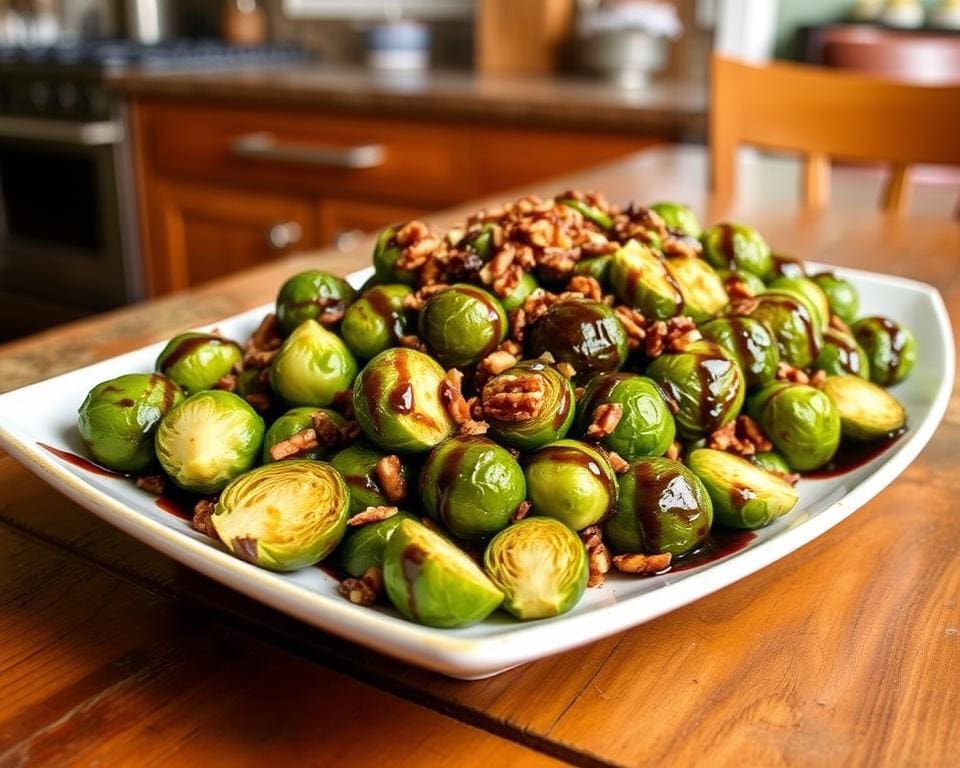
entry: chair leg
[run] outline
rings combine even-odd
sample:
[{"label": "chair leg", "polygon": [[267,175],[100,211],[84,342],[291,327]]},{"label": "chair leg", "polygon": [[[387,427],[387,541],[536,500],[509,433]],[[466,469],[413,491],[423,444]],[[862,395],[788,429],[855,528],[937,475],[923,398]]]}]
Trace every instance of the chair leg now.
[{"label": "chair leg", "polygon": [[890,178],[887,183],[883,193],[882,203],[884,210],[890,213],[902,214],[908,209],[912,190],[912,183],[909,177],[909,167],[902,164],[897,164],[893,168]]},{"label": "chair leg", "polygon": [[829,202],[830,194],[830,167],[829,158],[823,153],[811,153],[805,157],[803,187],[804,203],[809,208],[821,208]]}]

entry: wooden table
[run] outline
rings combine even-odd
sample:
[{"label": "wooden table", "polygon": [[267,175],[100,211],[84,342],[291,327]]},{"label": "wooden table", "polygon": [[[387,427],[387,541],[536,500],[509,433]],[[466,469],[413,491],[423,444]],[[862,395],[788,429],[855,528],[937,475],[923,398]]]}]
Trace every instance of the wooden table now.
[{"label": "wooden table", "polygon": [[[960,407],[955,393],[947,417],[923,455],[879,497],[821,538],[758,574],[649,624],[574,651],[479,682],[452,681],[391,661],[295,622],[204,579],[111,528],[50,490],[7,457],[0,462],[0,764],[282,764],[533,765],[562,761],[583,765],[958,765],[960,760],[960,477],[957,471]],[[835,181],[836,206],[822,214],[797,213],[794,166],[757,160],[744,170],[745,193],[732,210],[704,198],[705,161],[700,149],[655,150],[606,168],[544,186],[545,193],[573,185],[604,190],[616,200],[687,199],[712,218],[735,214],[758,225],[777,248],[810,258],[916,277],[939,286],[955,318],[960,318],[960,225],[946,218],[953,195],[925,197],[924,212],[905,220],[885,219],[872,210],[880,182],[868,174],[841,171]],[[324,253],[294,258],[181,295],[105,315],[0,349],[0,381],[8,389],[124,351],[269,300],[285,275],[311,264],[345,273],[365,260],[365,253]],[[463,211],[438,216],[439,223],[453,221]]]}]

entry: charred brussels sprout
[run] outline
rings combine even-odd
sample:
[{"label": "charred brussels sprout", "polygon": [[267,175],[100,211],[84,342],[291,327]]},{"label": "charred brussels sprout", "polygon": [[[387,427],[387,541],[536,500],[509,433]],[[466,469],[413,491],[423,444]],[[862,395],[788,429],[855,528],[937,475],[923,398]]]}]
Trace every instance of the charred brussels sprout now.
[{"label": "charred brussels sprout", "polygon": [[680,314],[684,306],[684,302],[680,287],[668,268],[665,259],[650,248],[631,239],[612,255],[609,272],[610,283],[618,299],[622,302],[638,309],[648,318],[663,320]]},{"label": "charred brussels sprout", "polygon": [[629,352],[626,332],[611,308],[599,302],[585,299],[569,299],[555,304],[530,328],[527,346],[531,357],[538,357],[548,351],[557,362],[567,362],[576,370],[578,381],[586,381],[595,374],[619,369],[626,361]]},{"label": "charred brussels sprout", "polygon": [[345,280],[329,273],[317,270],[311,270],[293,276],[282,285],[276,301],[277,316],[283,333],[287,335],[291,333],[307,319],[316,320],[326,325],[332,324],[338,321],[354,298],[356,292]]},{"label": "charred brussels sprout", "polygon": [[752,273],[763,279],[767,279],[772,272],[773,266],[769,246],[757,230],[749,226],[731,223],[721,223],[713,226],[704,231],[701,238],[703,246],[703,256],[714,268],[721,269],[740,270]]},{"label": "charred brussels sprout", "polygon": [[527,620],[553,617],[569,611],[579,600],[585,590],[589,574],[589,565],[586,549],[578,536],[561,522],[546,517],[526,518],[499,533],[487,546],[483,559],[485,572],[505,595],[502,607],[517,618]]},{"label": "charred brussels sprout", "polygon": [[371,567],[382,568],[386,545],[396,528],[405,520],[417,520],[413,516],[405,512],[401,512],[381,521],[367,524],[356,528],[348,528],[339,548],[340,562],[343,571],[352,577],[359,578]]},{"label": "charred brussels sprout", "polygon": [[871,381],[882,386],[891,386],[904,380],[912,370],[916,359],[916,340],[909,329],[885,317],[875,316],[859,320],[853,325],[852,330],[855,338],[867,355]]},{"label": "charred brussels sprout", "polygon": [[369,359],[386,349],[396,345],[401,336],[407,335],[411,312],[404,307],[404,298],[412,292],[408,286],[400,284],[374,286],[364,292],[346,311],[340,329],[341,336],[355,356],[362,359]]},{"label": "charred brussels sprout", "polygon": [[443,368],[426,354],[411,349],[393,348],[380,353],[366,365],[354,383],[353,402],[359,424],[367,438],[383,449],[405,453],[414,453],[429,450],[454,433],[455,425],[440,398],[440,388],[445,376]]},{"label": "charred brussels sprout", "polygon": [[433,627],[450,628],[467,626],[483,620],[501,604],[504,595],[468,555],[444,537],[416,521],[404,520],[394,530],[385,547],[383,571],[385,589],[390,601],[401,614],[413,621]]},{"label": "charred brussels sprout", "polygon": [[[267,431],[263,441],[262,456],[262,463],[266,464],[275,461],[272,456],[271,449],[278,444],[309,428],[313,428],[313,415],[320,410],[339,428],[346,426],[346,421],[343,416],[333,410],[310,407],[299,407],[288,411],[276,419]],[[327,458],[330,450],[321,442],[314,448],[310,449],[289,458],[319,460]]]},{"label": "charred brussels sprout", "polygon": [[[491,435],[500,442],[523,451],[529,451],[565,436],[569,430],[575,416],[575,393],[571,382],[554,367],[539,360],[528,360],[520,363],[486,383],[482,392],[482,400]],[[531,397],[531,406],[525,410],[516,407],[511,400],[511,395],[526,391]]]},{"label": "charred brussels sprout", "polygon": [[595,448],[583,442],[564,439],[545,445],[528,456],[524,470],[533,514],[555,518],[574,530],[579,530],[604,520],[613,510],[617,497],[616,477],[605,455]]},{"label": "charred brussels sprout", "polygon": [[264,421],[249,404],[237,395],[224,391],[214,390],[199,393],[188,398],[165,416],[155,434],[155,451],[162,467],[177,486],[194,493],[207,495],[219,493],[232,480],[250,469],[257,463],[264,435]]},{"label": "charred brussels sprout", "polygon": [[522,276],[514,289],[507,296],[500,298],[500,303],[504,311],[510,312],[523,306],[525,301],[539,286],[533,274],[529,272],[523,272]]},{"label": "charred brussels sprout", "polygon": [[772,381],[775,377],[780,359],[779,349],[771,332],[765,324],[749,317],[726,317],[713,320],[701,326],[700,331],[705,338],[719,345],[735,359],[744,375],[747,389],[755,389]]},{"label": "charred brussels sprout", "polygon": [[349,493],[341,477],[330,465],[323,462],[302,460],[273,463],[257,468],[236,478],[225,488],[216,505],[211,521],[220,538],[232,553],[242,559],[264,568],[277,571],[292,571],[316,564],[332,552],[344,535],[348,516]]},{"label": "charred brussels sprout", "polygon": [[221,378],[230,373],[234,366],[241,362],[243,355],[241,348],[237,343],[212,334],[196,332],[186,332],[171,339],[157,358],[156,370],[178,384],[189,394],[214,388]]},{"label": "charred brussels sprout", "polygon": [[[371,506],[389,506],[396,502],[387,497],[379,482],[376,469],[378,464],[387,454],[361,441],[353,444],[339,451],[329,461],[344,479],[350,491],[350,512],[352,516]],[[410,488],[413,474],[406,462],[401,462],[401,474],[405,488]]]},{"label": "charred brussels sprout", "polygon": [[833,375],[853,374],[865,379],[870,379],[869,366],[866,354],[852,336],[832,328],[827,328],[823,334],[823,343],[815,367]]},{"label": "charred brussels sprout", "polygon": [[669,230],[682,233],[684,235],[699,239],[702,233],[702,229],[699,220],[690,208],[682,204],[671,202],[658,202],[649,207],[661,217]]},{"label": "charred brussels sprout", "polygon": [[769,287],[771,291],[790,294],[805,301],[822,331],[828,326],[831,313],[828,297],[818,284],[806,277],[780,277],[770,282]]},{"label": "charred brussels sprout", "polygon": [[172,381],[158,374],[129,374],[97,384],[88,394],[78,410],[78,431],[92,458],[104,467],[123,473],[139,473],[148,469],[155,463],[154,444],[154,433],[163,416],[184,399],[178,386]]},{"label": "charred brussels sprout", "polygon": [[729,295],[741,295],[755,296],[766,291],[766,285],[760,278],[752,273],[740,270],[719,269],[717,273],[723,283],[725,289]]},{"label": "charred brussels sprout", "polygon": [[827,378],[822,387],[822,391],[827,395],[836,407],[839,413],[842,434],[844,438],[859,441],[868,441],[894,433],[906,426],[906,413],[903,407],[896,399],[880,386],[853,375],[843,375]]},{"label": "charred brussels sprout", "polygon": [[827,296],[832,313],[848,324],[853,323],[859,311],[859,297],[856,289],[851,282],[832,273],[826,272],[815,275],[812,279],[824,292]]},{"label": "charred brussels sprout", "polygon": [[351,386],[357,373],[357,364],[350,350],[337,335],[327,330],[314,320],[306,320],[284,341],[272,362],[269,371],[270,383],[273,390],[290,405],[323,407],[331,404],[335,395]]},{"label": "charred brussels sprout", "polygon": [[806,302],[792,294],[776,292],[767,292],[747,301],[755,304],[748,316],[765,323],[774,334],[783,360],[798,368],[807,368],[813,365],[819,355],[822,338],[819,326]]},{"label": "charred brussels sprout", "polygon": [[595,278],[602,286],[608,286],[612,260],[612,255],[603,255],[580,260],[575,267],[573,272],[577,275],[582,275]]},{"label": "charred brussels sprout", "polygon": [[496,349],[505,337],[508,325],[504,310],[496,298],[481,288],[467,284],[457,284],[430,297],[419,313],[419,325],[420,335],[436,359],[444,366],[464,368],[476,363]]},{"label": "charred brussels sprout", "polygon": [[591,204],[585,200],[572,198],[558,198],[558,202],[578,212],[587,220],[591,222],[604,231],[610,230],[613,226],[613,222],[610,216],[596,205]]},{"label": "charred brussels sprout", "polygon": [[713,518],[713,509],[710,497],[699,478],[681,463],[665,458],[652,457],[636,460],[619,479],[619,498],[615,515],[608,520],[604,527],[605,537],[617,551],[629,553],[669,553],[674,556],[680,556],[701,546],[708,537]]},{"label": "charred brussels sprout", "polygon": [[685,440],[694,440],[710,433],[736,418],[743,404],[745,391],[743,374],[732,356],[716,343],[705,340],[689,343],[682,351],[666,353],[657,358],[648,366],[646,374],[661,386],[668,400],[676,404],[675,417],[678,435]]},{"label": "charred brussels sprout", "polygon": [[710,496],[716,520],[727,527],[753,529],[767,525],[793,509],[799,499],[797,493],[788,482],[740,457],[723,451],[708,449],[697,449],[687,455],[686,462],[691,471],[702,481]]},{"label": "charred brussels sprout", "polygon": [[827,463],[834,455],[838,447],[841,434],[839,413],[830,398],[823,392],[808,385],[774,382],[761,390],[752,397],[749,404],[750,415],[757,420],[778,451],[793,469],[801,472],[814,469]]},{"label": "charred brussels sprout", "polygon": [[599,442],[607,449],[614,451],[624,459],[629,460],[645,456],[662,456],[674,441],[676,429],[673,417],[658,386],[648,377],[627,373],[609,373],[594,377],[587,386],[578,404],[579,426],[581,434],[585,433],[598,406],[605,404],[617,404],[622,410],[622,414],[615,428]]},{"label": "charred brussels sprout", "polygon": [[425,509],[432,519],[442,523],[456,536],[462,539],[474,539],[485,538],[498,532],[508,525],[517,508],[526,497],[526,485],[522,469],[510,452],[487,438],[476,436],[454,436],[432,450],[424,465],[420,477],[420,491]]},{"label": "charred brussels sprout", "polygon": [[728,303],[729,299],[722,280],[708,263],[696,256],[676,256],[667,258],[665,262],[667,269],[680,291],[683,301],[683,312],[698,323],[703,322],[717,315]]},{"label": "charred brussels sprout", "polygon": [[389,227],[381,232],[376,242],[373,255],[373,263],[377,282],[383,284],[400,283],[410,285],[416,284],[417,276],[415,272],[398,268],[397,263],[403,253],[403,248],[396,243],[396,235],[402,225]]}]

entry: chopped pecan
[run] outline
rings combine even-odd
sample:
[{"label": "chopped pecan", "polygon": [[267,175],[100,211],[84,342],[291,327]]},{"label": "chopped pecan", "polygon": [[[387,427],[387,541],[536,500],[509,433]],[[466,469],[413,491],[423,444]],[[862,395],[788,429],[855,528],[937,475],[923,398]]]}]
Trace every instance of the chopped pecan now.
[{"label": "chopped pecan", "polygon": [[271,446],[270,451],[271,458],[275,461],[279,461],[296,456],[318,447],[320,443],[318,439],[316,431],[312,428],[308,428],[294,434],[290,437]]},{"label": "chopped pecan", "polygon": [[667,234],[666,226],[662,218],[652,209],[631,204],[628,208],[613,217],[614,224],[613,231],[617,239],[622,242],[632,239],[648,244],[663,240]]},{"label": "chopped pecan", "polygon": [[196,503],[192,520],[192,527],[196,530],[216,540],[219,540],[219,535],[214,527],[212,523],[211,518],[215,510],[215,502],[207,499],[202,499]]},{"label": "chopped pecan", "polygon": [[548,281],[561,281],[573,271],[579,258],[579,253],[577,249],[571,248],[546,247],[539,261],[539,271]]},{"label": "chopped pecan", "polygon": [[517,358],[512,354],[504,350],[496,350],[485,357],[480,363],[480,366],[488,375],[495,376],[514,367],[517,363]]},{"label": "chopped pecan", "polygon": [[273,401],[271,397],[268,393],[260,392],[253,392],[244,396],[245,401],[252,406],[256,410],[261,413],[265,413],[271,409],[273,405]]},{"label": "chopped pecan", "polygon": [[416,334],[409,334],[407,335],[403,335],[398,338],[398,346],[405,348],[412,349],[423,352],[427,352],[427,346]]},{"label": "chopped pecan", "polygon": [[468,419],[458,425],[458,434],[463,435],[485,435],[489,429],[489,425],[486,421],[480,420]]},{"label": "chopped pecan", "polygon": [[759,424],[749,416],[745,414],[741,414],[736,421],[738,433],[746,440],[752,443],[757,452],[767,452],[772,450],[773,446],[771,442],[764,433]]},{"label": "chopped pecan", "polygon": [[738,302],[747,299],[753,298],[755,294],[746,281],[741,277],[735,273],[730,273],[724,280],[724,286],[729,298],[733,302]]},{"label": "chopped pecan", "polygon": [[433,283],[433,284],[422,286],[415,292],[406,295],[403,300],[403,306],[407,309],[419,311],[430,297],[447,289],[449,286],[444,283]]},{"label": "chopped pecan", "polygon": [[598,280],[592,277],[584,275],[574,275],[570,280],[567,286],[567,291],[578,293],[587,298],[598,302],[602,300],[603,296],[602,288]]},{"label": "chopped pecan", "polygon": [[155,495],[159,495],[163,493],[165,489],[165,480],[163,475],[158,474],[154,475],[147,475],[139,476],[136,481],[137,487],[147,492]]},{"label": "chopped pecan", "polygon": [[644,328],[645,320],[644,316],[638,310],[622,305],[614,307],[614,312],[626,332],[630,349],[638,349],[646,335]]},{"label": "chopped pecan", "polygon": [[666,321],[667,331],[664,343],[669,351],[681,351],[691,342],[701,339],[702,337],[693,319],[687,316],[677,316]]},{"label": "chopped pecan", "polygon": [[557,296],[541,288],[537,288],[525,299],[522,308],[526,316],[525,317],[527,324],[535,322],[538,319],[554,304],[559,300]]},{"label": "chopped pecan", "polygon": [[744,413],[735,420],[716,430],[708,436],[707,447],[732,453],[741,456],[751,456],[759,452],[764,452],[772,449],[772,444],[755,421]]},{"label": "chopped pecan", "polygon": [[524,500],[517,507],[512,517],[512,522],[517,522],[526,517],[530,510],[532,505],[528,500]]},{"label": "chopped pecan", "polygon": [[527,324],[527,315],[523,308],[518,308],[508,314],[510,329],[510,338],[519,345],[523,344],[525,332]]},{"label": "chopped pecan", "polygon": [[347,521],[347,525],[351,527],[358,527],[373,523],[381,522],[394,516],[399,512],[398,508],[394,506],[369,506],[360,512],[354,515]]},{"label": "chopped pecan", "polygon": [[440,386],[440,398],[452,420],[457,424],[462,424],[470,418],[470,410],[462,391],[463,376],[462,372],[455,368],[451,368],[447,372]]},{"label": "chopped pecan", "polygon": [[670,566],[672,558],[671,553],[665,553],[656,555],[630,554],[617,555],[612,558],[613,565],[621,572],[639,575],[651,575],[661,572]]},{"label": "chopped pecan", "polygon": [[666,344],[667,328],[666,322],[660,320],[648,325],[645,329],[645,336],[643,340],[645,354],[651,358],[659,357],[665,349]]},{"label": "chopped pecan", "polygon": [[486,416],[498,421],[526,421],[537,417],[542,409],[546,392],[542,377],[533,372],[513,373],[502,374],[487,382],[481,392],[481,401],[483,412]]},{"label": "chopped pecan", "polygon": [[665,458],[667,458],[675,461],[680,459],[682,455],[682,444],[678,441],[673,441],[665,454]]},{"label": "chopped pecan", "polygon": [[668,232],[661,242],[661,249],[663,253],[669,256],[692,258],[698,257],[703,249],[699,240],[693,237],[674,232]]},{"label": "chopped pecan", "polygon": [[810,380],[806,372],[801,369],[795,367],[785,361],[780,361],[777,369],[776,376],[777,380],[799,384],[808,384]]},{"label": "chopped pecan", "polygon": [[392,240],[393,244],[402,249],[395,266],[398,270],[414,272],[421,268],[436,251],[444,246],[441,240],[423,221],[415,220],[409,222],[398,229]]},{"label": "chopped pecan", "polygon": [[268,313],[263,319],[258,327],[251,336],[247,343],[248,349],[265,350],[278,349],[283,340],[277,315],[273,313]]},{"label": "chopped pecan", "polygon": [[599,587],[604,583],[606,575],[609,571],[611,563],[610,554],[602,539],[600,525],[592,525],[579,532],[579,536],[584,544],[588,554],[589,574],[587,587]]},{"label": "chopped pecan", "polygon": [[355,415],[353,404],[353,394],[351,389],[345,389],[334,394],[332,402],[333,407],[347,419],[353,419]]},{"label": "chopped pecan", "polygon": [[574,397],[575,401],[579,402],[583,395],[585,391],[585,386],[576,386],[574,390]]},{"label": "chopped pecan", "polygon": [[515,341],[511,339],[507,339],[498,347],[498,351],[502,351],[513,356],[515,359],[519,359],[522,355],[523,351],[522,347]]},{"label": "chopped pecan", "polygon": [[611,466],[611,467],[617,475],[625,474],[629,470],[630,466],[629,462],[622,458],[617,452],[608,450],[606,453]]},{"label": "chopped pecan", "polygon": [[562,361],[555,364],[555,367],[559,373],[569,380],[572,380],[576,375],[576,370],[570,362]]},{"label": "chopped pecan", "polygon": [[746,298],[731,303],[727,310],[727,314],[731,316],[746,316],[751,314],[760,306],[760,301],[756,298]]},{"label": "chopped pecan", "polygon": [[593,410],[590,423],[586,431],[586,437],[595,440],[600,440],[610,435],[617,427],[623,415],[623,406],[619,403],[602,403]]},{"label": "chopped pecan", "polygon": [[216,389],[235,393],[237,385],[237,375],[233,373],[222,376],[213,388]]},{"label": "chopped pecan", "polygon": [[388,500],[392,502],[398,502],[404,500],[407,495],[407,485],[402,469],[402,463],[398,455],[392,454],[381,458],[375,466],[374,472],[379,486]]},{"label": "chopped pecan", "polygon": [[371,566],[359,579],[353,578],[344,579],[338,586],[339,593],[352,603],[365,606],[373,604],[382,592],[383,586],[383,579],[381,569],[376,566]]},{"label": "chopped pecan", "polygon": [[809,376],[809,385],[819,389],[822,387],[827,377],[826,371],[822,370],[816,370]]},{"label": "chopped pecan", "polygon": [[244,367],[262,369],[268,367],[276,356],[278,349],[267,350],[250,349],[245,352],[243,359],[243,363]]},{"label": "chopped pecan", "polygon": [[478,421],[483,420],[484,416],[484,412],[482,402],[480,396],[474,395],[467,399],[467,404],[471,419]]},{"label": "chopped pecan", "polygon": [[311,420],[315,434],[315,439],[321,444],[328,448],[333,448],[344,442],[344,431],[325,410],[319,410],[311,414]]}]

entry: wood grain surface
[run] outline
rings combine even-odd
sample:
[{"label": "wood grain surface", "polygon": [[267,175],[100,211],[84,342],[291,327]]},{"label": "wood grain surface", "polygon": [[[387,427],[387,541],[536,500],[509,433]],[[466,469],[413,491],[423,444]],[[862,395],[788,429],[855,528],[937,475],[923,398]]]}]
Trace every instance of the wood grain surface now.
[{"label": "wood grain surface", "polygon": [[[111,528],[56,493],[5,457],[0,464],[0,764],[290,763],[523,764],[547,757],[581,765],[957,765],[960,758],[960,478],[956,471],[960,405],[955,390],[946,419],[921,457],[885,492],[836,528],[776,564],[710,597],[626,633],[477,683],[449,680],[390,660],[314,630],[206,580]],[[741,171],[743,194],[733,210],[712,209],[703,192],[707,162],[699,149],[654,150],[615,166],[543,186],[543,193],[573,185],[600,189],[616,200],[688,199],[709,219],[734,215],[757,225],[778,249],[809,258],[916,277],[938,286],[949,304],[956,335],[960,316],[960,225],[948,219],[955,190],[918,190],[919,215],[906,219],[887,218],[873,210],[882,179],[869,173],[837,171],[832,209],[816,214],[796,212],[796,165],[755,160]],[[284,276],[309,264],[346,272],[364,263],[365,253],[303,255],[193,291],[121,311],[0,348],[0,382],[12,388],[170,335],[175,331],[269,301]],[[455,220],[463,211],[436,216],[438,224]]]}]

